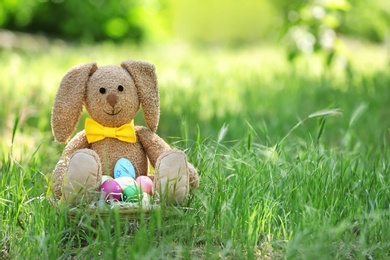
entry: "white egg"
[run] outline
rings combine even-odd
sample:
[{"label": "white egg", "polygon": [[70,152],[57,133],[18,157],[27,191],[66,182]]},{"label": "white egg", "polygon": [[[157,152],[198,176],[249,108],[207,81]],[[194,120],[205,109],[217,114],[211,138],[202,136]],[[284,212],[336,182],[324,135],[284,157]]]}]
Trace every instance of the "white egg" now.
[{"label": "white egg", "polygon": [[111,176],[107,175],[102,175],[101,184],[103,184],[106,180],[113,179]]},{"label": "white egg", "polygon": [[126,177],[120,177],[115,179],[115,180],[121,187],[123,191],[126,187],[127,187],[135,185],[137,185],[137,182],[133,178],[125,176]]}]

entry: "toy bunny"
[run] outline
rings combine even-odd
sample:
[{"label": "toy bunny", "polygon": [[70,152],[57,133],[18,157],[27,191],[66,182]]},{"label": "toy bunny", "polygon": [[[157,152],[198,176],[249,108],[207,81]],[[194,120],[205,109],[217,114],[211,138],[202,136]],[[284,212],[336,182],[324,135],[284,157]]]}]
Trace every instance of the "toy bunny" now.
[{"label": "toy bunny", "polygon": [[[148,159],[154,168],[154,177],[150,176],[154,182],[154,193],[158,196],[166,196],[168,202],[183,203],[191,189],[196,188],[199,184],[198,173],[192,164],[188,163],[184,153],[176,149],[171,149],[169,145],[155,133],[158,125],[160,114],[159,96],[156,76],[154,66],[146,62],[130,61],[123,61],[120,67],[111,65],[99,67],[93,62],[72,67],[64,76],[57,92],[52,110],[52,129],[56,142],[67,143],[62,155],[53,172],[53,190],[57,198],[73,203],[77,203],[82,200],[87,202],[94,199],[101,184],[102,175],[108,175],[112,176],[115,163],[121,158],[127,158],[135,168],[136,176],[148,175]],[[87,118],[85,128],[68,141],[79,121],[84,105],[91,118]],[[134,126],[133,120],[140,107],[141,105],[148,128],[141,126]]]}]

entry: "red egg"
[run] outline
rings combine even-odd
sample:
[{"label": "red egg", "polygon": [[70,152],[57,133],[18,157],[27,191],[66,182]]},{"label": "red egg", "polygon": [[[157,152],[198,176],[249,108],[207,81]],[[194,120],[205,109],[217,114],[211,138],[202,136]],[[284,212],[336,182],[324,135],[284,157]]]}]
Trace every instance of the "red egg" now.
[{"label": "red egg", "polygon": [[136,179],[137,184],[141,187],[142,191],[147,193],[151,195],[153,192],[153,182],[149,177],[145,176],[138,176]]},{"label": "red egg", "polygon": [[102,197],[103,197],[105,201],[115,200],[119,201],[122,200],[122,189],[118,182],[117,182],[113,179],[108,179],[101,185],[101,189]]}]

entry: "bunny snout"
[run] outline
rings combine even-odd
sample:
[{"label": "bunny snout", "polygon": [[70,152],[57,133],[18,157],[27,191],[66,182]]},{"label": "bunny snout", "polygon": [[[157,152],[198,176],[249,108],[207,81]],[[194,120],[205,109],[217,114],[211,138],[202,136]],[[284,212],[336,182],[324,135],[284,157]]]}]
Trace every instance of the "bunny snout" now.
[{"label": "bunny snout", "polygon": [[109,105],[113,108],[114,108],[117,103],[118,98],[117,97],[115,94],[111,94],[107,95],[106,99]]}]

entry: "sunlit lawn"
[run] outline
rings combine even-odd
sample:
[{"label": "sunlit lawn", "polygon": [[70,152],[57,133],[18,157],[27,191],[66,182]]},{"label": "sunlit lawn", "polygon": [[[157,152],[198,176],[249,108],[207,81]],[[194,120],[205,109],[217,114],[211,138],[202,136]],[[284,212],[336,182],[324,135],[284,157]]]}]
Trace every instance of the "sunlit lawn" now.
[{"label": "sunlit lawn", "polygon": [[[70,258],[162,258],[303,258],[382,259],[390,257],[390,249],[389,138],[390,69],[388,53],[382,47],[351,45],[352,65],[352,73],[345,73],[341,63],[328,70],[323,68],[319,58],[303,58],[294,65],[287,62],[282,48],[260,46],[226,50],[218,48],[194,49],[184,45],[137,47],[104,45],[76,47],[62,43],[31,48],[27,46],[14,50],[0,50],[0,82],[3,91],[0,97],[0,213],[0,258]],[[55,143],[51,135],[50,122],[51,107],[59,82],[69,67],[83,62],[96,61],[101,65],[118,64],[125,59],[146,60],[156,65],[161,95],[161,118],[158,134],[172,145],[184,150],[199,170],[202,180],[200,188],[193,193],[184,208],[163,207],[146,220],[142,218],[136,227],[121,219],[114,213],[106,219],[92,218],[81,211],[73,222],[67,213],[52,206],[46,197],[48,175],[56,163],[64,146]],[[341,114],[308,118],[316,111],[336,109]],[[142,114],[137,116],[136,123],[143,124]],[[304,118],[304,123],[293,129]]]}]

